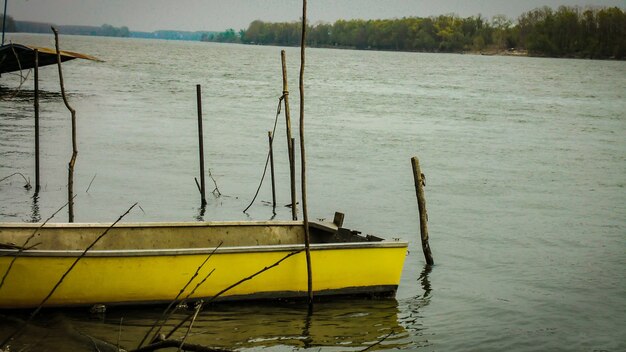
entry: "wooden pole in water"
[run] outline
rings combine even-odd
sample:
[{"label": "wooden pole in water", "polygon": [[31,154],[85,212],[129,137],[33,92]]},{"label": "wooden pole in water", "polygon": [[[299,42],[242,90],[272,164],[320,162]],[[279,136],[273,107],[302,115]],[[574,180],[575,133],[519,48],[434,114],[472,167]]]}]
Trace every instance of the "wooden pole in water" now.
[{"label": "wooden pole in water", "polygon": [[36,48],[34,51],[34,105],[35,127],[35,194],[40,190],[40,174],[39,169],[40,164],[39,153],[39,57],[39,53]]},{"label": "wooden pole in water", "polygon": [[72,146],[72,155],[68,167],[68,222],[74,222],[74,207],[73,184],[74,168],[78,152],[77,148],[76,129],[77,131],[76,122],[76,111],[70,106],[65,93],[61,64],[61,60],[58,37],[58,31],[52,26],[52,31],[54,32],[58,71],[62,97],[65,105],[71,114],[71,124]]},{"label": "wooden pole in water", "polygon": [[275,180],[274,164],[273,151],[273,139],[272,132],[268,131],[269,149],[271,176],[272,200],[273,212],[275,215],[276,203]]},{"label": "wooden pole in water", "polygon": [[310,306],[313,304],[312,281],[312,268],[310,252],[310,235],[308,217],[306,183],[306,158],[305,147],[304,124],[304,74],[305,58],[307,13],[307,1],[303,0],[302,20],[301,43],[301,59],[299,81],[300,103],[300,127],[299,125],[300,139],[301,167],[301,188],[302,200],[303,222],[305,233],[305,243],[307,268],[308,296],[308,302]]},{"label": "wooden pole in water", "polygon": [[202,115],[201,87],[200,83],[196,85],[197,99],[198,128],[199,144],[199,151],[200,175],[201,183],[200,187],[201,199],[201,206],[204,207],[207,203],[205,195],[205,184],[204,161],[203,138]]},{"label": "wooden pole in water", "polygon": [[292,181],[291,187],[292,197],[292,220],[297,220],[298,216],[297,215],[297,202],[296,198],[295,177],[295,138],[292,137],[291,140],[290,166],[290,177]]},{"label": "wooden pole in water", "polygon": [[282,75],[283,79],[283,94],[286,122],[286,128],[288,151],[290,174],[290,184],[292,211],[292,220],[297,220],[296,196],[295,175],[295,163],[293,141],[291,128],[291,124],[289,102],[289,97],[287,75],[286,61],[285,50],[281,50]]},{"label": "wooden pole in water", "polygon": [[419,214],[421,239],[422,247],[425,258],[428,265],[433,265],[434,263],[428,240],[428,232],[427,223],[428,217],[426,207],[424,192],[423,188],[425,184],[424,178],[420,168],[418,157],[412,157],[411,162],[413,171]]}]

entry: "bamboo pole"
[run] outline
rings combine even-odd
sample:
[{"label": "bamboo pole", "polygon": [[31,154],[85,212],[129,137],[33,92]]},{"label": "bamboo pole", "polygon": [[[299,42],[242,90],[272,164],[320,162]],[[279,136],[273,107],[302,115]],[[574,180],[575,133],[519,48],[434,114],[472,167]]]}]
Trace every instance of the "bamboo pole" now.
[{"label": "bamboo pole", "polygon": [[58,32],[56,28],[52,27],[53,33],[54,31],[57,62],[61,92],[64,104],[71,114],[71,124],[72,146],[72,155],[68,165],[68,219],[69,222],[74,222],[73,180],[74,172],[74,168],[78,152],[77,148],[76,129],[76,111],[70,106],[65,93],[62,70],[61,64],[61,60],[58,37]]},{"label": "bamboo pole", "polygon": [[201,184],[200,182],[201,203],[201,207],[204,207],[207,203],[205,195],[205,184],[204,161],[203,138],[202,113],[201,88],[201,84],[196,84],[197,100],[198,127],[199,149],[200,176]]},{"label": "bamboo pole", "polygon": [[428,232],[427,223],[428,217],[426,207],[424,192],[423,188],[425,184],[423,176],[420,169],[419,160],[417,157],[412,157],[411,162],[413,171],[418,207],[420,223],[420,230],[422,247],[425,258],[428,265],[433,265],[434,263],[428,240]]},{"label": "bamboo pole", "polygon": [[276,201],[275,180],[274,162],[273,151],[273,139],[272,132],[268,130],[269,150],[270,161],[271,179],[272,199],[273,213],[276,214],[275,209],[276,211]]},{"label": "bamboo pole", "polygon": [[34,103],[35,129],[35,194],[40,190],[40,172],[39,134],[39,53],[36,48],[34,51]]},{"label": "bamboo pole", "polygon": [[286,128],[288,152],[290,172],[290,184],[292,211],[292,220],[297,220],[296,196],[295,175],[295,163],[293,142],[291,126],[288,85],[285,50],[281,50],[282,75],[283,79],[283,94],[286,122]]},{"label": "bamboo pole", "polygon": [[307,1],[303,0],[302,16],[301,47],[301,57],[299,81],[300,103],[300,127],[299,125],[300,139],[301,169],[301,188],[302,200],[303,222],[305,233],[305,242],[307,269],[308,297],[309,306],[313,304],[312,272],[310,250],[310,235],[308,219],[307,204],[306,179],[306,156],[305,147],[304,124],[304,74],[305,58],[306,36],[306,27]]}]

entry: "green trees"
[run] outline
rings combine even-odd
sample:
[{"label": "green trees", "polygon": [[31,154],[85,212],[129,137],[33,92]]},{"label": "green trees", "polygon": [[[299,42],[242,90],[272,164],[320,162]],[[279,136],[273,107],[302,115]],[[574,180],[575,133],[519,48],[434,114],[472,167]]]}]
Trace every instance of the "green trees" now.
[{"label": "green trees", "polygon": [[100,27],[99,31],[94,31],[93,35],[105,36],[118,37],[129,37],[130,33],[128,27],[124,26],[120,27],[115,27],[111,25],[107,24],[105,24]]},{"label": "green trees", "polygon": [[[605,58],[626,59],[626,13],[618,8],[583,8],[561,6],[556,11],[548,7],[538,8],[521,15],[516,22],[502,15],[495,16],[489,21],[480,15],[464,18],[454,15],[444,15],[426,18],[410,17],[381,20],[339,20],[332,24],[321,22],[308,26],[307,45],[317,47],[335,47],[363,49],[434,52],[463,52],[468,51],[481,52],[487,50],[491,52],[507,51],[512,49],[525,50],[532,55],[558,57]],[[238,42],[252,44],[295,46],[300,44],[300,22],[272,23],[255,20],[247,28],[237,33],[230,29],[217,35],[209,36],[209,41]]]},{"label": "green trees", "polygon": [[[339,20],[332,24],[320,22],[308,27],[307,45],[321,47],[338,47],[362,49],[443,52],[458,52],[466,50],[479,50],[493,42],[490,36],[490,26],[480,16],[476,17],[461,18],[454,15],[447,15],[438,17],[422,18],[412,17],[408,18],[384,20]],[[241,42],[251,44],[278,45],[295,46],[300,44],[300,22],[271,23],[255,20],[248,26],[247,30],[242,31]],[[213,39],[219,41],[217,37]]]},{"label": "green trees", "polygon": [[[17,31],[14,19],[11,16],[7,15],[6,18],[6,26],[4,27],[6,32],[15,32]],[[0,15],[0,28],[2,28],[4,24],[3,20],[4,16],[1,12]]]},{"label": "green trees", "polygon": [[556,11],[546,7],[530,11],[520,16],[517,26],[519,33],[519,41],[518,46],[528,50],[531,55],[537,55],[557,57],[606,58],[626,59],[626,13],[618,8],[589,9],[583,10],[577,7],[566,7],[562,6]]}]

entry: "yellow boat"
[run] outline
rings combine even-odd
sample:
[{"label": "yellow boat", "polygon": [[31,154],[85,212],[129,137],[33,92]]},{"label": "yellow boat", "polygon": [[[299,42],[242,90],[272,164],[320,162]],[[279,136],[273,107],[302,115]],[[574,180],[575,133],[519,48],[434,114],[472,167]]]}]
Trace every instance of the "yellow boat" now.
[{"label": "yellow boat", "polygon": [[[307,271],[304,248],[304,225],[302,221],[246,221],[238,222],[153,223],[120,223],[115,225],[96,223],[29,224],[23,223],[0,223],[0,308],[31,308],[41,306],[74,306],[163,303],[187,297],[191,300],[203,299],[236,300],[298,298],[307,296]],[[362,236],[357,232],[341,228],[330,222],[309,222],[313,296],[355,295],[394,296],[398,286],[407,249],[407,242],[386,241],[374,236]]]}]

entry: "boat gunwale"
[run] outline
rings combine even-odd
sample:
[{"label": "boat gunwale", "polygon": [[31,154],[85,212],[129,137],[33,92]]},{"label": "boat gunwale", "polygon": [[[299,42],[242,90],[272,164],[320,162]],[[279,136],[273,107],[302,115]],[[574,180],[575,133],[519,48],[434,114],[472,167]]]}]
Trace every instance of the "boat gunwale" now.
[{"label": "boat gunwale", "polygon": [[[78,257],[84,254],[87,257],[132,257],[155,256],[174,256],[208,254],[210,253],[219,254],[257,253],[278,252],[286,252],[301,251],[305,249],[305,244],[291,244],[287,245],[269,245],[247,246],[192,248],[145,249],[90,250],[85,253],[84,250],[39,250],[31,249],[27,250],[11,249],[0,249],[0,256],[15,257]],[[315,251],[320,250],[372,249],[381,248],[408,248],[408,242],[404,241],[379,241],[375,242],[355,242],[333,243],[311,244],[310,248]]]},{"label": "boat gunwale", "polygon": [[[303,221],[299,220],[251,220],[249,221],[217,221],[193,222],[121,222],[111,226],[115,223],[101,223],[97,222],[81,223],[46,223],[42,227],[42,223],[5,222],[0,222],[0,229],[5,228],[30,228],[34,229],[41,228],[72,228],[70,229],[91,228],[149,228],[178,227],[219,227],[242,226],[303,226]],[[309,222],[310,226],[332,227],[333,224],[329,222]]]}]

